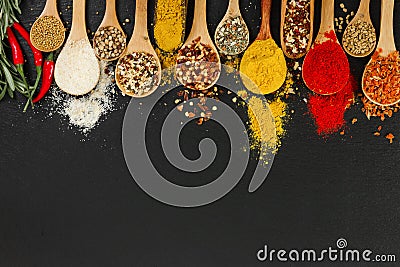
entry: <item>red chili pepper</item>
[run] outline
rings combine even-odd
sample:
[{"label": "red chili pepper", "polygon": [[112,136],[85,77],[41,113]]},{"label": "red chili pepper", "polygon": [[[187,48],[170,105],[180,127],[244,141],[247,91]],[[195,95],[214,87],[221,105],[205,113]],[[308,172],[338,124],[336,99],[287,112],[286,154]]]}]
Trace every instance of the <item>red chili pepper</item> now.
[{"label": "red chili pepper", "polygon": [[28,44],[33,54],[34,58],[34,63],[36,67],[36,71],[37,75],[34,87],[36,89],[39,83],[42,72],[43,57],[42,52],[37,49],[33,46],[31,42],[29,33],[22,25],[17,22],[14,22],[13,27],[23,38]]},{"label": "red chili pepper", "polygon": [[46,59],[44,63],[43,70],[42,85],[38,94],[33,100],[33,103],[36,103],[42,99],[50,89],[53,79],[55,66],[53,58],[53,53],[50,53],[48,57]]},{"label": "red chili pepper", "polygon": [[25,62],[23,53],[19,43],[15,36],[10,27],[9,26],[6,30],[7,35],[8,39],[12,52],[12,56],[14,65],[15,65],[17,70],[24,82],[28,89],[28,85],[26,81],[24,72],[23,68],[24,62]]},{"label": "red chili pepper", "polygon": [[13,62],[16,66],[25,64],[24,63],[24,58],[23,53],[17,39],[16,38],[10,27],[8,27],[6,31],[8,38],[9,43],[11,47],[12,51]]}]

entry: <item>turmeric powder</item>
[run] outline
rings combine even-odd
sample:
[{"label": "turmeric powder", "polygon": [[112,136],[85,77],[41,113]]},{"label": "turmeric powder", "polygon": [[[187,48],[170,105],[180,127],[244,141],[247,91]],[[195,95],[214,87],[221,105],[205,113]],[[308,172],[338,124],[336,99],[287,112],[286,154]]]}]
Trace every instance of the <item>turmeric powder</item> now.
[{"label": "turmeric powder", "polygon": [[166,52],[172,52],[179,49],[182,44],[183,44],[185,32],[186,10],[187,0],[157,0],[155,14],[154,37],[158,47],[162,50]]},{"label": "turmeric powder", "polygon": [[266,40],[256,40],[248,49],[243,56],[240,67],[240,71],[242,75],[242,79],[245,86],[251,91],[258,94],[269,94],[274,92],[280,88],[284,82],[286,77],[287,69],[285,58],[281,49],[277,45],[273,39],[270,38]]}]

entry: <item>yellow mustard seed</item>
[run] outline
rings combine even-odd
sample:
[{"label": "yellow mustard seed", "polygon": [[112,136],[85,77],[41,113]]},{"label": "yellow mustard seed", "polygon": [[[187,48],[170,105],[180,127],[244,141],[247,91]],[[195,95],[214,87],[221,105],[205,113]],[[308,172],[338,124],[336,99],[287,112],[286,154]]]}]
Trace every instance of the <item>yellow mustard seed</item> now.
[{"label": "yellow mustard seed", "polygon": [[30,37],[32,43],[37,49],[42,51],[47,52],[53,51],[60,47],[64,41],[65,37],[65,30],[64,26],[61,21],[57,18],[53,16],[44,16],[36,20],[31,29]]}]

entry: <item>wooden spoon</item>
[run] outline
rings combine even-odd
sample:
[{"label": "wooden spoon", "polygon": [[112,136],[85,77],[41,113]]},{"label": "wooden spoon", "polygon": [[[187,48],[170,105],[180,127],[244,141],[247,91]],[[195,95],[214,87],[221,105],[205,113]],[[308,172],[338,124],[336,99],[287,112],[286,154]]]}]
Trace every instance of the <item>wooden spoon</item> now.
[{"label": "wooden spoon", "polygon": [[[194,18],[191,30],[189,35],[186,41],[182,47],[181,50],[187,46],[193,43],[193,41],[200,37],[200,42],[205,45],[210,47],[217,56],[217,61],[215,64],[216,69],[218,69],[218,74],[216,78],[211,82],[211,84],[202,89],[204,90],[208,89],[214,85],[218,80],[220,76],[221,71],[221,67],[220,58],[217,50],[209,34],[208,29],[206,17],[206,0],[195,0]],[[181,84],[185,85],[185,82],[180,80]],[[179,81],[179,76],[178,79]]]},{"label": "wooden spoon", "polygon": [[[346,36],[348,30],[351,25],[355,24],[359,20],[363,21],[367,23],[373,27],[373,25],[370,16],[370,9],[369,11],[370,0],[361,0],[358,11],[357,12],[355,16],[347,26],[344,32],[343,36]],[[372,52],[375,47],[374,45],[371,50],[368,51],[363,54],[355,54],[348,50],[347,46],[343,45],[344,50],[350,55],[354,57],[364,57]]]},{"label": "wooden spoon", "polygon": [[[330,91],[324,90],[320,87],[318,88],[319,85],[310,86],[310,84],[307,78],[305,78],[304,73],[305,69],[310,68],[318,69],[320,67],[309,60],[308,59],[310,52],[316,44],[321,44],[327,41],[337,42],[338,46],[338,53],[342,56],[344,60],[348,61],[345,53],[341,47],[336,35],[334,28],[334,0],[322,0],[322,7],[321,22],[318,34],[314,43],[311,49],[307,54],[304,61],[302,72],[303,81],[310,90],[318,94],[323,95],[332,95],[337,93],[343,89],[348,81],[350,74],[350,70],[348,65],[348,72],[344,75],[340,77],[340,83],[338,82],[336,87],[332,86]],[[329,75],[329,77],[333,78],[333,75]],[[326,36],[326,33],[329,33],[329,36]],[[336,66],[332,66],[333,69]],[[342,84],[342,80],[345,81]]]},{"label": "wooden spoon", "polygon": [[[328,40],[328,39],[325,35],[326,32],[332,31],[336,35],[334,28],[334,0],[322,0],[322,4],[321,21],[319,31],[317,36],[315,40],[315,43],[321,43]],[[336,37],[336,43],[337,42],[339,45],[339,42]]]},{"label": "wooden spoon", "polygon": [[[58,57],[55,68],[55,80],[61,90],[71,95],[80,96],[88,93],[97,85],[100,74],[100,68],[99,63],[93,49],[91,49],[91,45],[88,38],[86,29],[85,14],[86,0],[74,0],[73,5],[72,26],[70,34],[63,49]],[[69,52],[84,48],[90,47],[90,50],[85,51],[85,61],[93,65],[87,67],[87,64],[79,64],[82,59],[76,58],[69,58],[70,56]],[[86,77],[86,81],[84,85],[80,84],[79,91],[71,85],[71,81],[76,77],[82,77],[85,73],[90,73],[90,75]],[[62,64],[75,59],[76,63],[75,68],[71,68],[68,73],[63,72]],[[75,46],[78,42],[81,46],[81,48]],[[89,72],[85,67],[92,68]]]},{"label": "wooden spoon", "polygon": [[[257,64],[265,65],[266,60],[271,60],[268,58],[273,57],[272,61],[273,60],[280,60],[276,63],[284,68],[284,70],[278,72],[277,73],[275,69],[271,69],[270,64],[267,64],[269,69],[265,70],[269,73],[275,73],[274,82],[266,86],[266,84],[255,84],[255,75],[263,75],[263,73],[246,73],[247,71],[244,64],[249,64],[249,62],[253,62],[255,54],[260,53],[258,49],[259,49],[260,42],[253,42],[249,47],[244,54],[240,67],[241,75],[242,80],[246,88],[254,93],[259,94],[270,94],[276,92],[282,85],[286,79],[287,71],[286,63],[284,55],[281,49],[277,48],[274,52],[273,56],[262,53],[263,54],[258,60]],[[276,46],[276,44],[272,37],[270,27],[270,14],[271,12],[272,0],[261,0],[261,13],[262,17],[260,29],[259,33],[255,41],[260,41],[271,40]],[[267,52],[269,48],[265,47],[265,49]]]},{"label": "wooden spoon", "polygon": [[261,0],[261,5],[262,19],[259,33],[256,39],[257,40],[266,40],[270,38],[272,38],[270,27],[270,17],[272,2],[272,0]]},{"label": "wooden spoon", "polygon": [[[240,11],[239,0],[230,0],[228,8],[226,14],[217,27],[214,38],[215,42],[218,47],[217,36],[218,32],[219,32],[221,27],[225,24],[225,22],[233,18],[240,18],[244,26],[243,31],[247,31],[246,39],[246,43],[247,43],[244,49],[233,54],[232,53],[228,53],[228,55],[236,55],[240,54],[246,49],[249,44],[249,31]],[[222,53],[221,49],[220,50]]]},{"label": "wooden spoon", "polygon": [[[35,27],[36,22],[43,17],[48,16],[53,17],[59,20],[62,25],[62,22],[57,9],[57,0],[47,0],[45,5],[44,9],[41,14],[36,20],[32,26],[32,28]],[[37,48],[37,49],[42,51],[43,52],[51,52],[56,50],[61,47],[64,42],[65,38],[65,32],[64,30],[63,39],[63,40],[58,46],[51,50],[46,50],[42,48],[40,49],[37,47],[36,47],[34,42],[31,43]],[[31,41],[32,41],[32,36],[30,37]]]},{"label": "wooden spoon", "polygon": [[[116,10],[116,0],[106,0],[106,9],[104,17],[98,29],[97,30],[95,35],[98,34],[101,28],[109,27],[113,27],[119,30],[124,36],[125,41],[126,43],[126,35],[121,27],[117,17]],[[96,52],[96,56],[105,61],[113,61],[117,59],[123,54],[124,54],[124,50],[121,54],[113,58],[101,58]],[[93,42],[93,47],[95,47],[97,43]]]},{"label": "wooden spoon", "polygon": [[[394,38],[393,25],[394,0],[384,0],[380,3],[382,3],[380,34],[379,40],[377,46],[377,51],[379,54],[379,56],[386,57],[391,53],[397,51]],[[377,105],[384,106],[389,106],[394,105],[400,102],[400,98],[396,102],[389,104],[382,104],[371,98],[369,96],[366,92],[364,87],[366,70],[372,62],[372,57],[364,71],[363,76],[362,89],[366,97],[372,102]]]},{"label": "wooden spoon", "polygon": [[314,11],[315,1],[313,0],[309,0],[310,4],[309,5],[309,11],[310,27],[308,43],[306,49],[304,53],[293,54],[289,54],[287,51],[286,41],[285,43],[284,38],[284,30],[285,20],[287,8],[287,4],[288,0],[282,0],[281,13],[281,18],[280,33],[282,49],[284,53],[288,58],[297,59],[301,58],[305,55],[312,45],[314,28]]},{"label": "wooden spoon", "polygon": [[153,77],[157,79],[157,84],[147,92],[143,94],[138,95],[133,92],[126,92],[125,88],[120,82],[119,76],[117,71],[115,72],[116,78],[116,83],[118,87],[123,93],[132,97],[138,98],[142,98],[148,96],[154,92],[158,88],[161,81],[161,66],[160,61],[150,41],[148,33],[147,16],[147,6],[148,0],[136,0],[135,22],[134,26],[134,30],[130,41],[128,45],[124,55],[120,58],[117,64],[117,68],[121,64],[121,60],[124,56],[137,52],[149,54],[153,56],[156,61],[158,68],[157,77]]}]

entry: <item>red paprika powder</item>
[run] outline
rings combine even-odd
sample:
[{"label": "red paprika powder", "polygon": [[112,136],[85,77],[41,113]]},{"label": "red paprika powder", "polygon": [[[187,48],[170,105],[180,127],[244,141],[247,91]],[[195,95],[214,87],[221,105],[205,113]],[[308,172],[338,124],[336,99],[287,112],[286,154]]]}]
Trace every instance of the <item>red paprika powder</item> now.
[{"label": "red paprika powder", "polygon": [[308,53],[304,61],[302,75],[303,75],[303,79],[309,89],[316,93],[324,95],[331,95],[336,93],[343,89],[349,79],[350,73],[350,69],[348,59],[340,45],[337,42],[337,38],[334,32],[332,31],[325,33],[327,40],[321,43],[315,43],[312,49]]},{"label": "red paprika powder", "polygon": [[358,87],[357,83],[353,76],[350,76],[350,78],[345,86],[343,90],[342,90],[336,94],[329,96],[318,95],[316,94],[311,96],[308,103],[308,107],[311,114],[315,122],[317,128],[317,132],[319,135],[326,136],[337,132],[342,129],[345,124],[344,116],[345,112],[354,102],[354,94]]}]

